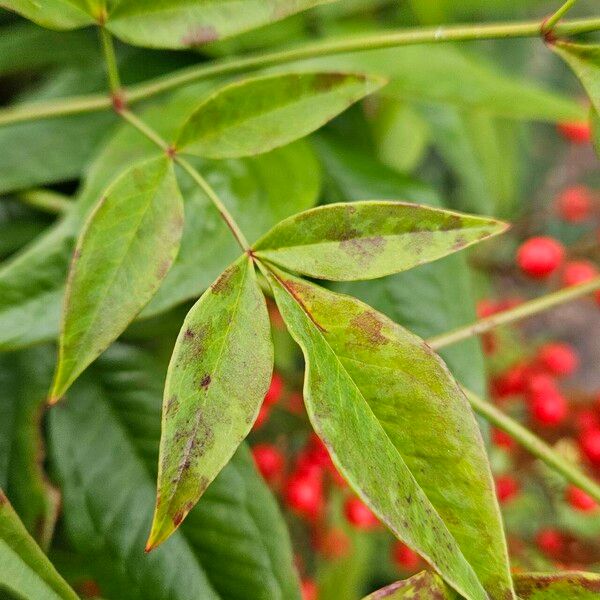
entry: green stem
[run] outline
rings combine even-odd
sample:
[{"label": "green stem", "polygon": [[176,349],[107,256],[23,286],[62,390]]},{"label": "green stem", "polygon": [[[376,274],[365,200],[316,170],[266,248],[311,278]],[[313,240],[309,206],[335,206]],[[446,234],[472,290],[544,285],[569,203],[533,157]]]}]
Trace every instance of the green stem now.
[{"label": "green stem", "polygon": [[172,154],[171,145],[167,142],[156,132],[129,110],[125,109],[118,111],[119,116],[120,116],[129,123],[147,138],[167,154]]},{"label": "green stem", "polygon": [[580,471],[578,467],[562,457],[543,441],[517,422],[499,410],[492,404],[483,400],[468,390],[464,391],[474,411],[498,428],[507,433],[532,454],[556,471],[565,477],[567,481],[583,490],[600,503],[600,486]]},{"label": "green stem", "polygon": [[60,214],[66,211],[72,206],[72,202],[65,196],[56,192],[40,189],[32,189],[19,194],[17,199],[28,205],[47,213],[54,214]]},{"label": "green stem", "polygon": [[564,303],[589,294],[600,289],[600,275],[591,280],[582,284],[566,288],[519,305],[512,309],[501,312],[479,320],[471,324],[428,339],[427,342],[435,351],[466,339],[486,332],[498,326],[508,324],[526,318]]},{"label": "green stem", "polygon": [[244,252],[250,252],[250,246],[246,238],[234,219],[211,186],[189,162],[179,155],[175,155],[174,160],[188,173],[211,200],[221,215],[223,219],[231,231],[236,240]]},{"label": "green stem", "polygon": [[100,27],[100,34],[107,73],[110,88],[113,95],[119,95],[122,93],[122,89],[113,41],[111,34],[104,27]]},{"label": "green stem", "polygon": [[553,30],[557,24],[566,13],[573,7],[577,0],[567,0],[558,10],[547,19],[544,22],[541,29],[545,32],[549,32]]},{"label": "green stem", "polygon": [[[131,87],[121,89],[122,97],[130,104],[199,80],[264,68],[300,60],[345,53],[427,43],[536,37],[543,33],[543,25],[536,21],[521,22],[478,25],[459,25],[380,32],[337,39],[328,39],[304,44],[295,48],[239,58],[227,59],[185,68]],[[20,122],[109,109],[112,105],[112,99],[101,95],[92,95],[83,97],[11,107],[0,111],[0,126]],[[567,36],[600,30],[600,17],[559,22],[553,29],[556,36]]]}]

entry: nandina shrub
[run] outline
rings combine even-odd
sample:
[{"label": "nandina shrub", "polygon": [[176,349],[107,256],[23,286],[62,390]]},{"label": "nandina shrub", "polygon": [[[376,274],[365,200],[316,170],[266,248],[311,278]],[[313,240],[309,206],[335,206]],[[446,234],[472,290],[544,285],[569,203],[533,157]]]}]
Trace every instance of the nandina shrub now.
[{"label": "nandina shrub", "polygon": [[598,111],[600,107],[600,23],[592,2],[535,3],[357,0],[43,0],[3,0],[0,60],[4,106],[0,107],[0,217],[0,381],[0,596],[25,599],[204,600],[515,599],[600,598],[600,409],[596,349],[589,344],[600,326],[599,228]]}]

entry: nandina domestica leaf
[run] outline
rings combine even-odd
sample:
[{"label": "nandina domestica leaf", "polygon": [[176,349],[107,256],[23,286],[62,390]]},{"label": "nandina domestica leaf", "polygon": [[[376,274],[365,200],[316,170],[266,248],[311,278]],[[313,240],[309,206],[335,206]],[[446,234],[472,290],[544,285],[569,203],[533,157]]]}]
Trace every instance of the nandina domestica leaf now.
[{"label": "nandina domestica leaf", "polygon": [[[415,418],[399,420],[392,414],[387,417],[405,436],[398,435],[395,444],[368,400],[371,391],[366,384],[360,361],[366,360],[365,370],[382,370],[389,379],[390,365],[374,368],[370,364],[395,352],[414,355],[416,368],[433,370],[424,382],[404,376],[402,382],[410,387],[404,399],[409,405],[413,394],[417,394],[417,408],[426,413],[427,398],[433,391],[430,412],[444,412],[436,404],[441,401],[446,409],[457,400],[452,394],[455,385],[449,375],[438,363],[433,353],[420,342],[358,301],[337,295],[277,271],[267,271],[279,309],[290,332],[303,351],[306,364],[304,391],[305,404],[314,429],[326,445],[336,466],[359,495],[396,536],[422,555],[448,583],[468,599],[506,598],[508,594],[488,596],[452,533],[426,494],[417,477],[424,481],[441,463],[436,460],[430,465],[415,455],[425,453],[435,459],[445,441],[455,444],[456,431],[435,431],[437,438],[433,448],[413,447],[410,434],[415,428],[424,429],[430,422],[419,427],[419,411]],[[497,508],[493,498],[491,477],[487,463],[471,464],[472,449],[465,469],[454,469],[453,476],[460,477],[462,485],[451,482],[446,491],[454,498],[460,495],[459,488],[471,485],[469,503],[471,507],[483,506],[487,515],[493,515]],[[500,565],[487,565],[480,571],[497,570],[502,572],[498,581],[487,581],[493,588],[511,589],[503,559]],[[400,440],[415,456],[414,461],[407,451],[407,459],[428,475],[424,479],[418,471],[413,473],[398,447]],[[472,413],[457,406],[454,410],[476,426]],[[471,442],[478,452],[483,443],[477,431]],[[504,540],[501,534],[494,545],[500,548],[500,557],[505,553]],[[440,507],[449,512],[461,509],[443,501]],[[353,354],[358,366],[351,365],[346,353]],[[476,542],[472,531],[466,531],[470,544]],[[374,351],[376,356],[370,360],[362,355]],[[403,388],[394,389],[390,381],[390,392],[398,394]],[[394,401],[394,408],[402,405],[402,397]],[[397,365],[392,375],[402,374]],[[461,524],[454,524],[455,531],[460,532]],[[380,381],[381,373],[376,372],[375,380]],[[438,485],[434,478],[428,485]],[[378,357],[379,346],[384,354]],[[399,334],[407,339],[395,339]]]},{"label": "nandina domestica leaf", "polygon": [[58,364],[52,391],[52,401],[57,401],[85,368],[116,339],[152,297],[169,270],[177,253],[183,228],[183,202],[176,181],[172,161],[167,157],[160,157],[132,167],[111,185],[87,221],[75,250],[69,276],[65,298]]},{"label": "nandina domestica leaf", "polygon": [[118,4],[109,14],[107,28],[118,37],[131,44],[148,47],[178,49],[195,48],[211,42],[232,37],[240,33],[277,21],[294,14],[333,0],[239,0],[232,2],[221,0],[197,0],[193,2],[186,0],[119,0]]},{"label": "nandina domestica leaf", "polygon": [[[14,11],[37,24],[51,29],[66,30],[93,24],[95,20],[87,0],[42,0],[44,2],[28,0],[0,0],[0,7]],[[94,0],[93,4],[98,4]]]},{"label": "nandina domestica leaf", "polygon": [[190,311],[184,322],[173,352],[165,385],[156,508],[148,549],[153,548],[169,537],[182,521],[249,432],[256,417],[270,382],[273,365],[273,352],[266,304],[257,282],[253,264],[250,258],[244,255],[224,271]]},{"label": "nandina domestica leaf", "polygon": [[27,531],[10,504],[4,492],[0,490],[0,592],[10,593],[10,597],[27,598],[38,600],[77,600],[78,597],[58,573]]},{"label": "nandina domestica leaf", "polygon": [[548,573],[547,574],[535,573],[515,573],[515,587],[519,597],[525,600],[597,600],[600,596],[600,576],[595,573],[573,572]]},{"label": "nandina domestica leaf", "polygon": [[313,426],[352,485],[396,535],[424,556],[452,586],[468,597],[480,597],[480,590],[473,583],[471,566],[492,600],[513,597],[506,545],[492,478],[483,443],[476,421],[465,397],[443,363],[423,341],[368,306],[350,297],[334,293],[278,271],[270,277],[281,313],[293,336],[303,349],[307,366],[305,378],[305,401]]},{"label": "nandina domestica leaf", "polygon": [[374,592],[362,600],[454,600],[458,598],[456,594],[451,590],[447,588],[443,582],[435,573],[424,571],[405,580],[399,581]]},{"label": "nandina domestica leaf", "polygon": [[313,73],[272,75],[247,79],[226,86],[217,91],[202,103],[183,126],[174,144],[181,152],[216,159],[248,156],[263,153],[308,135],[342,112],[355,102],[378,89],[385,83],[383,79],[364,75],[334,72],[319,72]]},{"label": "nandina domestica leaf", "polygon": [[434,208],[392,201],[365,201],[350,203],[332,204],[312,209],[285,219],[258,241],[254,248],[256,256],[295,272],[317,278],[338,281],[367,280],[407,270],[418,265],[430,262],[504,231],[507,226],[499,221]]}]

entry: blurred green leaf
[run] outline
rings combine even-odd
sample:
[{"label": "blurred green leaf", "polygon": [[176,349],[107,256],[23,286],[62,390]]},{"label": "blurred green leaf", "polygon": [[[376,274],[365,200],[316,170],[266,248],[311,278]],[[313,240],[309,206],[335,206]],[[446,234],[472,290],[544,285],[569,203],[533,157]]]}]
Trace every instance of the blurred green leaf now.
[{"label": "blurred green leaf", "polygon": [[120,0],[109,13],[106,27],[119,38],[131,44],[150,47],[178,49],[199,47],[210,42],[218,41],[281,19],[331,0],[238,0],[234,6],[220,0],[205,0],[191,4],[186,0]]},{"label": "blurred green leaf", "polygon": [[466,400],[442,363],[421,340],[364,304],[348,296],[341,296],[278,271],[270,278],[278,306],[292,335],[302,348],[307,366],[305,376],[305,400],[312,425],[327,446],[334,461],[345,477],[376,514],[399,538],[421,554],[448,582],[467,598],[488,598],[473,570],[477,572],[491,599],[504,599],[512,593],[505,542],[491,475],[477,424]]},{"label": "blurred green leaf", "polygon": [[10,504],[4,493],[0,489],[0,589],[22,598],[41,600],[77,600],[77,596],[55,569],[27,531]]},{"label": "blurred green leaf", "polygon": [[165,385],[156,508],[148,547],[153,548],[165,541],[181,523],[248,434],[255,420],[270,383],[273,366],[273,345],[271,341],[269,319],[264,298],[257,282],[253,262],[244,254],[220,276],[188,313],[174,348]]},{"label": "blurred green leaf", "polygon": [[383,80],[360,75],[324,72],[320,73],[287,74],[247,79],[229,85],[217,91],[202,103],[183,126],[175,142],[176,147],[182,152],[215,159],[255,155],[263,153],[308,135],[357,101],[381,87]]},{"label": "blurred green leaf", "polygon": [[52,391],[51,402],[60,399],[80,373],[116,339],[154,295],[171,266],[178,251],[183,228],[183,202],[176,181],[173,163],[168,157],[163,156],[132,167],[111,184],[85,224],[74,253],[66,291],[58,364]]},{"label": "blurred green leaf", "polygon": [[427,571],[423,571],[406,580],[397,582],[375,592],[364,598],[363,600],[452,600],[457,598],[456,594],[447,588],[439,577],[433,573]]},{"label": "blurred green leaf", "polygon": [[[1,0],[0,7],[16,12],[42,26],[53,29],[66,30],[94,24],[95,20],[90,11],[90,3],[86,0],[45,0],[41,2],[34,0]],[[93,4],[99,4],[94,0]]]},{"label": "blurred green leaf", "polygon": [[165,545],[149,554],[144,554],[143,549],[151,521],[160,427],[160,409],[164,370],[144,353],[122,345],[113,345],[73,387],[69,400],[51,410],[49,416],[50,457],[52,467],[63,493],[64,521],[70,542],[76,551],[84,554],[106,600],[188,600],[195,597],[204,600],[246,600],[250,598],[281,600],[299,600],[298,586],[287,532],[274,500],[258,474],[245,447],[240,448],[230,463],[207,490],[202,501],[192,511],[182,526]]},{"label": "blurred green leaf", "polygon": [[554,574],[520,573],[515,575],[515,585],[519,597],[526,600],[597,600],[600,595],[600,576],[596,574],[577,572],[563,572]]},{"label": "blurred green leaf", "polygon": [[383,201],[365,201],[349,203],[330,204],[292,216],[278,224],[254,245],[255,255],[291,271],[312,277],[337,281],[367,280],[410,269],[421,264],[430,262],[502,232],[506,226],[497,221],[407,203]]}]

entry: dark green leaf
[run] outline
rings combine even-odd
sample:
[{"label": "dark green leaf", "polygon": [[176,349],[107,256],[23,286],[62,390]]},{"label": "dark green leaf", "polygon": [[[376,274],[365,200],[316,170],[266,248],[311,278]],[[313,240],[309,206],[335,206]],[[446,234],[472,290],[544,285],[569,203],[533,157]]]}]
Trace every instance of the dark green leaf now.
[{"label": "dark green leaf", "polygon": [[452,600],[457,598],[456,594],[447,588],[441,579],[433,573],[427,571],[423,571],[406,580],[397,582],[375,592],[374,592],[362,600]]},{"label": "dark green leaf", "polygon": [[143,551],[154,503],[157,455],[160,432],[160,409],[164,370],[142,353],[117,344],[101,357],[74,387],[68,400],[52,409],[49,416],[50,459],[63,493],[65,527],[74,549],[86,556],[86,563],[93,572],[107,600],[247,600],[251,598],[270,600],[300,600],[286,529],[273,498],[256,472],[246,449],[242,447],[213,483],[181,527],[164,546],[146,555]]},{"label": "dark green leaf", "polygon": [[343,111],[352,104],[381,87],[385,81],[381,79],[355,74],[323,73],[286,74],[246,79],[229,85],[217,91],[202,103],[183,126],[175,143],[176,147],[183,152],[211,158],[239,157],[260,154],[303,137],[314,131]]},{"label": "dark green leaf", "polygon": [[152,297],[169,270],[177,253],[183,227],[183,201],[177,186],[172,160],[161,156],[133,167],[122,175],[110,186],[85,225],[75,251],[66,291],[63,326],[61,331],[59,361],[52,392],[52,401],[58,400],[82,371],[116,339]]},{"label": "dark green leaf", "polygon": [[77,600],[77,596],[55,569],[22,524],[3,492],[0,489],[0,589],[10,592],[21,598],[40,600]]},{"label": "dark green leaf", "polygon": [[198,47],[208,43],[234,36],[238,34],[284,18],[330,0],[239,0],[233,5],[222,0],[203,0],[192,3],[186,0],[120,0],[110,13],[106,27],[118,37],[129,43],[149,47],[178,49]]},{"label": "dark green leaf", "polygon": [[[421,512],[433,507],[478,575],[491,599],[510,597],[511,588],[506,545],[491,474],[478,426],[466,399],[440,359],[418,338],[368,306],[350,297],[333,293],[295,278],[281,275],[276,295],[283,316],[296,340],[303,348],[308,364],[305,394],[313,425],[334,453],[351,450],[352,454],[341,454],[338,458],[350,480],[379,511],[379,516],[403,539],[418,550],[424,547],[429,556],[432,551],[406,527],[417,527],[422,516],[409,501],[418,497],[407,489],[413,481],[422,497]],[[381,504],[382,482],[398,482],[399,502],[408,503],[413,519],[392,522],[398,506]],[[335,413],[350,413],[356,403],[356,412],[369,411],[372,432],[354,431],[353,419]],[[390,453],[385,444],[393,448],[403,469],[385,472],[378,458]],[[367,450],[370,436],[381,436],[377,450]],[[337,447],[341,437],[349,437],[355,448]],[[447,579],[447,563],[435,566]],[[438,534],[438,524],[431,520],[430,526]],[[376,479],[370,482],[365,469]],[[324,398],[326,393],[337,398]]]},{"label": "dark green leaf", "polygon": [[265,301],[258,285],[252,261],[244,255],[223,273],[194,306],[184,322],[173,352],[165,386],[156,511],[147,547],[154,548],[168,538],[179,525],[249,432],[269,386],[273,367],[273,349]]},{"label": "dark green leaf", "polygon": [[600,576],[596,574],[577,572],[563,572],[554,574],[520,573],[515,575],[515,586],[520,599],[527,600],[597,600],[600,596]]},{"label": "dark green leaf", "polygon": [[504,231],[507,225],[493,220],[406,203],[387,201],[366,201],[352,203],[330,204],[290,217],[277,225],[254,246],[256,256],[298,273],[322,279],[338,281],[367,280],[410,269],[418,265],[433,261]]},{"label": "dark green leaf", "polygon": [[[86,0],[46,0],[42,2],[34,0],[0,0],[0,7],[14,11],[42,26],[53,29],[63,30],[86,26],[94,23],[89,4]],[[98,2],[94,0],[91,4],[98,6]]]},{"label": "dark green leaf", "polygon": [[[448,527],[459,537],[488,585],[491,598],[504,598],[509,589],[506,554],[491,477],[477,426],[464,397],[441,363],[421,341],[360,302],[277,272],[276,276],[269,275],[279,309],[292,335],[302,348],[306,363],[304,395],[310,420],[317,433],[327,446],[336,465],[355,490],[394,534],[420,553],[454,588],[470,600],[488,597]],[[485,524],[488,549],[481,543],[485,556],[475,554],[473,545],[483,531],[471,527],[470,520],[478,521],[485,516],[492,520]],[[468,505],[468,523],[449,518]],[[444,463],[447,450],[455,457],[451,465]],[[377,392],[377,384],[386,386],[382,395]],[[466,447],[457,447],[461,438],[468,441]],[[449,522],[444,522],[437,510],[443,511]],[[390,376],[390,371],[401,379],[397,382]],[[427,496],[422,486],[427,486],[432,502]],[[432,444],[420,446],[428,437]],[[429,419],[434,413],[440,422]],[[499,561],[489,563],[490,555]],[[460,423],[458,432],[455,422],[458,418]],[[449,495],[444,499],[442,489]]]}]

